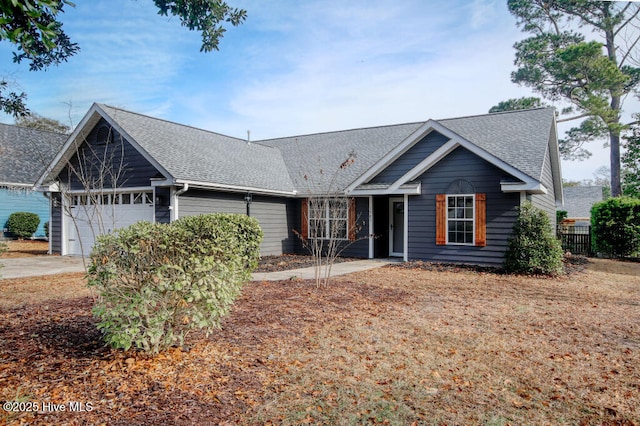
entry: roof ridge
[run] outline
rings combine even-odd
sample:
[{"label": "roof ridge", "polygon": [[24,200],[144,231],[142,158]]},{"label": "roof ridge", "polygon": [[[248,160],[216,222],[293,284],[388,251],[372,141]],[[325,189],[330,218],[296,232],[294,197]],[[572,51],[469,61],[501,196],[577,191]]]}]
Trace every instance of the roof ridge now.
[{"label": "roof ridge", "polygon": [[321,135],[343,133],[362,130],[366,130],[377,129],[411,125],[419,124],[423,124],[427,121],[419,121],[393,124],[373,126],[360,127],[330,131],[317,132],[297,135],[276,137],[272,138],[258,140],[261,142],[266,142],[284,139],[289,139],[301,137],[305,137]]},{"label": "roof ridge", "polygon": [[548,105],[547,107],[540,107],[524,109],[512,110],[489,113],[478,114],[474,115],[470,115],[455,117],[446,118],[434,120],[435,121],[448,121],[461,119],[474,118],[479,118],[488,116],[503,115],[509,114],[530,112],[539,110],[554,109],[556,108]]},{"label": "roof ridge", "polygon": [[[177,126],[191,129],[224,137],[232,139],[242,142],[247,143],[247,140],[213,131],[201,128],[191,125],[184,124],[173,121],[167,119],[155,117],[150,115],[132,111],[127,110],[123,108],[111,106],[106,104],[98,103],[97,105],[101,107],[105,107],[126,113],[154,120],[163,122]],[[252,140],[251,143],[255,143]]]},{"label": "roof ridge", "polygon": [[51,130],[34,128],[32,127],[22,126],[15,124],[4,123],[0,123],[0,125],[29,130],[27,131],[32,131],[44,133],[49,133],[61,136],[65,136],[68,137],[69,135],[65,133],[58,132]]}]

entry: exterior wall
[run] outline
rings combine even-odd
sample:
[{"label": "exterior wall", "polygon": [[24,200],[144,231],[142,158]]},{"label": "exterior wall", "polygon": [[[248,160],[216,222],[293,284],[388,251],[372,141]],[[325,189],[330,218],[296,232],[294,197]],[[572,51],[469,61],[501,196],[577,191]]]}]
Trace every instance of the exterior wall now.
[{"label": "exterior wall", "polygon": [[156,199],[154,203],[155,215],[155,221],[158,223],[163,223],[167,224],[171,222],[171,213],[169,207],[170,204],[171,190],[170,188],[161,187],[157,187],[155,190],[155,195]]},{"label": "exterior wall", "polygon": [[532,205],[546,212],[548,215],[552,225],[552,229],[555,229],[556,225],[556,209],[557,209],[555,197],[555,190],[550,157],[549,149],[547,149],[544,166],[543,168],[542,183],[548,191],[547,194],[533,194],[530,198]]},{"label": "exterior wall", "polygon": [[51,201],[51,216],[49,233],[50,231],[50,249],[52,254],[62,254],[62,220],[63,216],[61,195],[58,193],[53,193]]},{"label": "exterior wall", "polygon": [[371,183],[389,183],[394,182],[446,143],[449,139],[438,132],[432,131],[413,146],[399,158],[371,180]]},{"label": "exterior wall", "polygon": [[[458,148],[421,176],[423,192],[421,196],[409,196],[408,216],[409,223],[408,238],[408,259],[450,263],[462,263],[498,266],[502,264],[507,244],[517,212],[516,208],[519,204],[519,193],[501,193],[500,181],[509,177],[504,172],[463,148]],[[465,179],[475,187],[475,193],[486,193],[486,210],[487,222],[486,227],[487,243],[485,247],[457,245],[436,245],[435,236],[436,232],[435,201],[436,194],[446,193],[448,186],[457,179]]]},{"label": "exterior wall", "polygon": [[[82,190],[86,187],[72,170],[82,170],[83,179],[98,181],[102,175],[104,179],[100,185],[104,188],[112,188],[115,180],[115,185],[120,188],[145,187],[150,186],[150,177],[161,177],[158,170],[149,162],[128,142],[118,134],[115,130],[111,130],[112,142],[106,144],[97,142],[97,131],[102,126],[108,124],[102,119],[89,134],[79,149],[79,153],[75,154],[69,162],[74,167],[70,170],[68,166],[60,173],[60,180],[62,184],[68,184],[71,190]],[[113,175],[118,175],[117,179],[112,179]],[[99,163],[102,167],[94,166]]]},{"label": "exterior wall", "polygon": [[44,223],[50,220],[49,215],[49,200],[45,197],[43,193],[33,191],[29,188],[0,188],[0,232],[4,235],[8,220],[10,215],[15,212],[25,212],[34,213],[38,215],[40,219],[40,223],[37,230],[34,235],[36,237],[45,237]]},{"label": "exterior wall", "polygon": [[[293,232],[293,228],[298,229],[299,220],[295,221],[296,217],[299,217],[299,200],[254,195],[250,208],[250,215],[258,220],[264,234],[261,250],[261,255],[279,255],[285,253],[293,253],[296,249],[296,242],[297,238]],[[180,217],[219,212],[226,213],[246,214],[245,193],[228,193],[194,189],[191,189],[179,197],[178,206],[178,213]]]}]

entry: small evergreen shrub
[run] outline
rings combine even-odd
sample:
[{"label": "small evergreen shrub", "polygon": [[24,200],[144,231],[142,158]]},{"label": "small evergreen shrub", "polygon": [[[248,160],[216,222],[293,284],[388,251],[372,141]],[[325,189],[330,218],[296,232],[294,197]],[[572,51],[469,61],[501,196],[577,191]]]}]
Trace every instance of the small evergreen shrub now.
[{"label": "small evergreen shrub", "polygon": [[153,355],[173,345],[182,345],[189,332],[197,329],[204,330],[207,335],[220,325],[221,318],[226,315],[257,264],[262,233],[255,219],[239,215],[208,215],[204,217],[188,218],[168,225],[141,222],[99,238],[90,255],[89,285],[98,289],[99,299],[92,312],[100,319],[98,327],[104,334],[106,342],[113,347],[127,350],[133,346]]},{"label": "small evergreen shrub", "polygon": [[594,204],[591,210],[591,217],[593,245],[594,251],[613,257],[623,257],[636,254],[640,248],[640,199],[627,197],[616,197]]},{"label": "small evergreen shrub", "polygon": [[512,235],[509,240],[505,258],[504,267],[507,273],[555,275],[562,273],[563,252],[560,241],[556,238],[549,219],[546,213],[527,202],[519,208],[518,216],[514,225]]},{"label": "small evergreen shrub", "polygon": [[8,231],[13,235],[19,239],[30,238],[36,231],[41,220],[37,214],[28,212],[14,212],[9,217],[7,224]]}]

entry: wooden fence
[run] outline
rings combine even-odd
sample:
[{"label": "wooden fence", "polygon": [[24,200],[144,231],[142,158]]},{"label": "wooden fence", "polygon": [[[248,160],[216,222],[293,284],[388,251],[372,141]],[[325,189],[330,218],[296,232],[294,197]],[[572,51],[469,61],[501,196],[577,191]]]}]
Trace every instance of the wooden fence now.
[{"label": "wooden fence", "polygon": [[562,247],[565,251],[569,251],[573,254],[588,255],[592,255],[591,240],[591,226],[573,226],[559,225],[557,228],[557,237],[561,240]]}]

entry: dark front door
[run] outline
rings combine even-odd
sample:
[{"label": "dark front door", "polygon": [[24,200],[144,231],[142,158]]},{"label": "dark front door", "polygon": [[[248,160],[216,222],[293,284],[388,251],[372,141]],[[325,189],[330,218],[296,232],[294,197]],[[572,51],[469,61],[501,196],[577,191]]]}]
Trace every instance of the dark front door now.
[{"label": "dark front door", "polygon": [[389,217],[390,221],[390,233],[389,238],[390,244],[389,251],[390,256],[404,256],[404,200],[400,198],[390,198],[390,213]]}]

